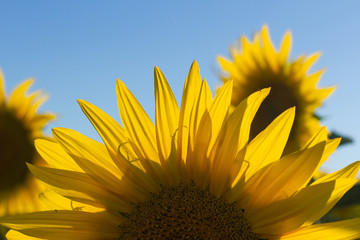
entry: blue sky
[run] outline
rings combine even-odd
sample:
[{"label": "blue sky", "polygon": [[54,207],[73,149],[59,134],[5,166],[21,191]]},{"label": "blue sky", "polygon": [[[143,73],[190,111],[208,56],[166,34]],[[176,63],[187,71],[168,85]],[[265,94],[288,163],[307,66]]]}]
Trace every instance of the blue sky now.
[{"label": "blue sky", "polygon": [[354,138],[355,143],[340,148],[325,165],[325,169],[334,170],[360,159],[359,93],[360,59],[360,16],[359,12],[360,2],[355,1],[204,1],[53,1],[37,0],[39,1],[7,1],[2,3],[0,19],[0,66],[6,78],[7,93],[23,80],[29,77],[34,77],[36,82],[32,89],[43,89],[50,95],[50,99],[42,106],[41,111],[52,111],[58,114],[58,119],[49,125],[45,132],[50,133],[52,127],[64,127],[74,129],[99,141],[99,138],[77,104],[75,99],[84,99],[100,107],[114,118],[119,120],[116,102],[115,82],[117,78],[121,79],[139,100],[152,118],[154,115],[153,70],[155,64],[164,72],[179,102],[185,77],[194,58],[199,63],[202,76],[206,78],[213,91],[220,82],[217,76],[219,69],[216,60],[217,55],[228,56],[228,47],[236,42],[242,34],[250,37],[266,23],[269,27],[273,42],[278,47],[286,30],[292,30],[293,40],[291,56],[295,58],[302,54],[310,54],[318,51],[322,52],[322,56],[312,70],[327,68],[319,86],[337,85],[337,90],[318,112],[325,117],[324,123],[331,129],[344,133]]}]

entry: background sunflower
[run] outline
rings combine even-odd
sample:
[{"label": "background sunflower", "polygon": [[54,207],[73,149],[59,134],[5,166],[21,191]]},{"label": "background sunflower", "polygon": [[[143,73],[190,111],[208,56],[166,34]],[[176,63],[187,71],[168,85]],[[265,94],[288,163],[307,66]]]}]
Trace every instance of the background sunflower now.
[{"label": "background sunflower", "polygon": [[33,80],[27,80],[23,82],[7,97],[5,92],[3,75],[0,73],[0,216],[33,211],[43,209],[38,199],[38,195],[43,189],[43,185],[29,173],[26,163],[32,163],[41,164],[42,160],[35,150],[34,145],[34,139],[39,138],[44,138],[42,131],[44,127],[50,120],[54,119],[54,115],[49,113],[37,113],[39,106],[46,100],[46,96],[39,90],[28,95],[27,91],[32,84]]},{"label": "background sunflower", "polygon": [[291,152],[300,149],[310,138],[314,134],[319,130],[321,126],[318,118],[315,114],[315,110],[321,105],[323,101],[335,88],[324,88],[320,89],[316,86],[324,70],[321,70],[310,74],[310,68],[315,62],[319,56],[318,53],[308,56],[301,56],[297,59],[291,60],[289,58],[291,46],[291,36],[290,31],[286,33],[278,50],[274,46],[270,38],[267,26],[263,26],[262,30],[254,35],[253,41],[249,41],[244,35],[239,42],[240,47],[234,46],[230,48],[230,52],[232,59],[230,61],[222,57],[217,58],[223,71],[222,80],[225,82],[232,80],[234,81],[234,91],[232,97],[232,105],[236,106],[244,99],[254,92],[266,87],[271,87],[272,91],[257,113],[253,122],[251,133],[251,138],[255,137],[259,133],[282,112],[290,107],[296,107],[296,116],[294,121],[294,125],[287,144],[286,152]]}]

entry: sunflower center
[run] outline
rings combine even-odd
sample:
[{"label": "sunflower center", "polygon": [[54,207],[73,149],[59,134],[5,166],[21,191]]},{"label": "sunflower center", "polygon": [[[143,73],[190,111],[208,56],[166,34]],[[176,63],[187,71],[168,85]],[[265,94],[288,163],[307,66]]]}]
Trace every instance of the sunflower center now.
[{"label": "sunflower center", "polygon": [[[285,84],[280,82],[271,80],[272,81],[266,81],[270,84],[264,84],[260,89],[270,87],[272,88],[268,96],[261,105],[255,116],[255,117],[252,123],[251,132],[251,140],[256,136],[263,130],[278,116],[287,109],[298,105],[298,102],[294,95],[293,90]],[[295,129],[296,121],[296,117],[294,122],[293,129]],[[290,138],[293,133],[291,131]],[[297,106],[296,111],[299,111]],[[294,115],[297,116],[297,114]]]},{"label": "sunflower center", "polygon": [[244,216],[243,210],[235,204],[229,204],[223,199],[212,196],[209,191],[198,187],[192,183],[188,184],[181,184],[175,187],[162,187],[162,191],[152,194],[151,200],[135,204],[135,208],[130,214],[126,215],[127,220],[124,224],[120,226],[122,236],[118,239],[250,239],[258,239],[257,234],[253,233],[249,225]]},{"label": "sunflower center", "polygon": [[34,154],[34,147],[30,137],[30,131],[25,128],[24,124],[20,121],[9,111],[0,108],[0,191],[5,191],[11,189],[17,185],[24,182],[28,171],[25,162],[31,162]]}]

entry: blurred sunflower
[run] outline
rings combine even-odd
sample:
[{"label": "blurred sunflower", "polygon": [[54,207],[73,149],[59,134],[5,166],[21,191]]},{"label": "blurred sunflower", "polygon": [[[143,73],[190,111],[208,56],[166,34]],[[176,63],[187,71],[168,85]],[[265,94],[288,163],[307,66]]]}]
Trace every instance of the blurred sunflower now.
[{"label": "blurred sunflower", "polygon": [[244,100],[228,115],[233,84],[229,80],[213,97],[205,80],[201,81],[199,69],[195,61],[186,79],[180,109],[168,83],[161,71],[155,67],[155,125],[136,99],[121,81],[117,82],[118,106],[123,127],[99,108],[83,100],[79,100],[80,106],[102,138],[104,145],[70,129],[54,128],[53,134],[57,142],[37,139],[35,145],[40,154],[51,167],[45,167],[28,164],[31,172],[55,191],[68,198],[104,209],[98,212],[56,210],[31,213],[1,218],[0,222],[20,232],[10,231],[8,235],[9,239],[99,239],[325,239],[352,239],[360,236],[360,219],[356,219],[326,224],[313,224],[333,207],[345,192],[356,183],[355,176],[360,166],[358,161],[334,173],[325,176],[309,185],[313,174],[339,144],[339,139],[327,140],[327,130],[322,128],[297,152],[281,157],[294,120],[295,108],[290,108],[282,113],[249,143],[250,126],[258,108],[269,93],[269,88],[254,93]]},{"label": "blurred sunflower", "polygon": [[32,79],[26,80],[17,87],[9,97],[6,97],[3,78],[0,72],[0,170],[0,216],[37,210],[42,206],[38,200],[38,195],[42,188],[39,181],[29,173],[26,163],[38,163],[41,161],[36,153],[34,145],[34,139],[39,138],[43,138],[42,129],[48,122],[54,118],[54,114],[41,114],[37,113],[38,107],[46,100],[46,96],[40,91],[33,92],[28,96],[26,92],[33,83]]},{"label": "blurred sunflower", "polygon": [[276,51],[273,44],[270,39],[267,26],[263,26],[262,30],[254,36],[253,42],[249,42],[244,35],[241,39],[241,48],[235,46],[230,48],[230,54],[233,60],[228,60],[222,57],[218,57],[219,64],[224,72],[222,78],[224,83],[233,80],[234,90],[232,98],[232,105],[236,106],[247,97],[254,92],[267,87],[271,87],[271,92],[258,111],[253,121],[250,137],[251,140],[259,133],[282,112],[290,107],[296,106],[296,115],[293,126],[285,152],[290,152],[298,149],[309,140],[311,136],[317,132],[320,128],[319,118],[314,113],[317,108],[321,105],[323,100],[335,89],[329,88],[317,89],[316,85],[324,71],[324,69],[310,75],[308,73],[310,68],[321,54],[317,53],[310,56],[301,56],[295,60],[289,60],[289,56],[291,45],[291,33],[287,32],[284,37],[279,51]]}]

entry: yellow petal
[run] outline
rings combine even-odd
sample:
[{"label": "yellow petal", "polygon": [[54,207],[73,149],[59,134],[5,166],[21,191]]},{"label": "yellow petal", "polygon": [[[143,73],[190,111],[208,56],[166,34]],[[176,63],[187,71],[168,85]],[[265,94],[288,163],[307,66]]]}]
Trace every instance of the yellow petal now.
[{"label": "yellow petal", "polygon": [[155,115],[156,135],[158,146],[160,158],[163,162],[169,157],[171,150],[171,140],[176,131],[178,127],[179,117],[179,108],[177,102],[171,89],[165,77],[159,68],[155,67],[154,71],[155,89]]},{"label": "yellow petal", "polygon": [[301,91],[308,92],[308,91],[312,92],[324,72],[324,68],[323,70],[320,70],[314,73],[309,76],[306,77],[306,80],[303,81],[303,85],[302,83],[299,87],[303,90]]},{"label": "yellow petal", "polygon": [[6,235],[6,238],[9,240],[41,240],[40,238],[36,238],[25,235],[17,231],[13,230],[9,230]]},{"label": "yellow petal", "polygon": [[194,145],[194,137],[196,136],[199,125],[205,111],[206,110],[208,109],[212,99],[211,91],[206,81],[204,79],[201,85],[200,92],[197,100],[194,106],[190,116],[190,124],[189,128],[190,134],[189,138],[190,144],[190,148],[193,149],[197,146]]},{"label": "yellow petal", "polygon": [[[359,170],[360,166],[360,161],[357,161],[342,169],[335,172],[331,174],[329,174],[317,180],[311,184],[311,186],[340,179],[345,179],[354,180],[354,182],[356,182],[355,178]],[[343,185],[341,189],[341,187],[339,187],[335,189],[334,190],[329,198],[326,206],[320,210],[314,213],[307,221],[304,225],[308,225],[312,224],[319,219],[335,206],[335,205],[340,199],[352,186],[353,185]]]},{"label": "yellow petal", "polygon": [[272,43],[269,36],[267,26],[262,27],[261,36],[263,43],[263,50],[265,54],[266,60],[268,63],[270,67],[274,72],[278,72],[279,68],[279,66],[276,60],[277,60],[276,53]]},{"label": "yellow petal", "polygon": [[57,211],[50,211],[30,213],[21,215],[10,216],[0,219],[0,223],[19,231],[27,235],[34,237],[49,239],[62,239],[66,238],[71,239],[113,239],[118,237],[118,225],[122,222],[104,213],[92,213],[77,211],[55,210]]},{"label": "yellow petal", "polygon": [[215,96],[209,109],[209,113],[211,118],[212,124],[212,129],[211,140],[209,146],[209,151],[213,145],[215,141],[217,136],[218,136],[226,115],[230,106],[232,93],[233,83],[233,81],[229,81],[223,85],[217,92]]},{"label": "yellow petal", "polygon": [[[254,68],[254,62],[251,55],[248,50],[247,47],[249,45],[246,38],[243,39],[241,39],[241,43],[243,47],[242,52],[236,47],[230,47],[230,54],[234,60],[234,63],[227,63],[232,65],[232,67],[233,71],[229,72],[230,77],[227,79],[223,78],[225,83],[228,80],[234,80],[240,84],[240,85],[246,82],[246,76],[249,72],[250,70]],[[235,75],[232,75],[233,72],[236,72]],[[224,66],[223,64],[222,67]]]},{"label": "yellow petal", "polygon": [[56,210],[54,209],[81,211],[93,212],[97,212],[104,211],[104,209],[102,208],[97,208],[83,203],[79,203],[66,198],[58,194],[51,190],[47,189],[45,191],[39,194],[39,199],[43,205],[44,205],[46,210]]},{"label": "yellow petal", "polygon": [[333,173],[325,175],[311,184],[312,185],[334,180],[342,178],[355,178],[358,173],[360,166],[360,161],[357,161]]},{"label": "yellow petal", "polygon": [[[240,189],[242,188],[244,178],[242,177],[244,172],[248,169],[249,164],[242,165],[242,163],[246,149],[249,137],[251,123],[258,109],[265,98],[270,92],[270,88],[266,88],[256,92],[252,94],[238,105],[235,110],[226,122],[226,129],[221,132],[225,132],[224,136],[218,136],[217,142],[223,142],[225,153],[227,148],[231,149],[235,145],[234,142],[228,141],[230,135],[235,134],[240,131],[239,135],[239,139],[237,143],[237,151],[235,160],[231,168],[231,177],[230,177],[233,181],[231,189],[227,192],[226,197],[230,202],[236,201],[241,193]],[[224,143],[223,139],[227,139],[226,142]],[[216,142],[213,149],[216,149]],[[242,170],[238,168],[244,166]],[[227,142],[228,145],[224,145]]]},{"label": "yellow petal", "polygon": [[128,137],[123,128],[112,118],[99,108],[83,100],[78,100],[79,105],[85,114],[89,119],[97,131],[108,148],[112,150],[114,153],[118,153],[126,157],[129,161],[137,158],[129,142]]},{"label": "yellow petal", "polygon": [[155,127],[151,120],[146,113],[138,101],[128,89],[122,81],[118,80],[117,83],[117,91],[118,105],[121,118],[124,127],[131,139],[134,143],[136,149],[134,149],[139,157],[157,161],[158,157],[156,144],[156,140]]},{"label": "yellow petal", "polygon": [[185,160],[187,155],[188,147],[189,130],[190,122],[190,118],[191,112],[195,103],[198,98],[199,93],[201,84],[201,79],[199,67],[195,60],[191,66],[191,67],[188,75],[185,82],[184,87],[181,104],[179,120],[178,139],[178,154],[177,158],[179,162],[178,163],[179,168]]},{"label": "yellow petal", "polygon": [[250,131],[251,124],[254,117],[261,104],[268,95],[270,91],[270,88],[265,88],[252,94],[240,103],[234,112],[232,117],[229,120],[229,125],[233,125],[233,121],[235,122],[240,121],[241,123],[238,146],[238,152],[248,143]]},{"label": "yellow petal", "polygon": [[226,59],[220,56],[217,59],[219,64],[224,71],[228,72],[231,77],[237,79],[242,79],[242,76],[238,69],[233,64],[233,63]]},{"label": "yellow petal", "polygon": [[213,163],[211,174],[211,183],[210,188],[211,192],[217,196],[220,196],[231,183],[230,183],[234,178],[230,171],[232,171],[233,164],[239,151],[244,147],[248,140],[250,129],[250,125],[252,120],[255,115],[258,108],[269,92],[269,89],[263,89],[263,90],[256,92],[240,103],[227,121],[222,131],[222,135],[219,135],[210,154],[210,158]]},{"label": "yellow petal", "polygon": [[321,101],[328,97],[335,89],[335,87],[330,87],[328,88],[318,89],[315,91],[314,92],[315,95],[317,95],[316,100],[317,98],[320,106],[321,102]]},{"label": "yellow petal", "polygon": [[194,143],[195,149],[190,149],[188,154],[188,158],[186,164],[188,170],[190,175],[198,187],[199,186],[205,188],[208,186],[210,177],[209,170],[211,166],[209,160],[207,156],[208,149],[212,133],[211,120],[208,111],[205,111],[199,125],[198,130],[194,138]]},{"label": "yellow petal", "polygon": [[[73,227],[81,229],[87,228],[90,225],[96,225],[94,224],[103,225],[104,229],[112,229],[118,227],[117,223],[121,222],[121,218],[115,218],[108,214],[104,212],[94,213],[79,211],[65,210],[57,210],[55,211],[42,211],[30,213],[8,216],[0,218],[0,223],[4,225],[8,226],[16,230],[21,230],[29,228],[40,227]],[[118,219],[117,221],[114,219]]]},{"label": "yellow petal", "polygon": [[356,218],[354,219],[346,220],[342,221],[329,223],[317,224],[302,228],[292,233],[286,234],[279,239],[285,240],[305,240],[303,239],[310,240],[341,240],[360,239],[360,233],[359,231],[360,227],[360,218]]},{"label": "yellow petal", "polygon": [[326,129],[326,127],[322,127],[312,138],[308,140],[308,142],[304,145],[302,149],[305,149],[314,146],[319,143],[323,141],[326,141],[326,144],[324,152],[321,160],[318,165],[317,169],[321,168],[320,167],[327,159],[336,149],[340,143],[341,139],[339,138],[328,140],[328,133]]},{"label": "yellow petal", "polygon": [[34,80],[32,79],[30,79],[23,82],[14,90],[10,96],[8,101],[8,105],[11,107],[16,107],[21,106],[26,94],[26,92],[31,85],[32,85]]},{"label": "yellow petal", "polygon": [[319,143],[327,140],[328,131],[327,133],[326,127],[321,127],[317,133],[312,136],[302,148],[303,149],[309,148],[314,146]]},{"label": "yellow petal", "polygon": [[230,126],[223,136],[219,136],[212,153],[210,155],[212,162],[213,162],[211,170],[211,181],[210,190],[215,196],[219,197],[223,194],[227,187],[231,185],[231,177],[230,172],[233,162],[236,158],[238,150],[238,146],[240,131],[240,127],[242,122],[240,118],[240,120],[236,125]]},{"label": "yellow petal", "polygon": [[129,202],[134,202],[145,201],[148,196],[149,190],[144,188],[141,179],[137,182],[129,181],[128,173],[125,173],[121,181],[116,175],[111,172],[93,162],[81,157],[77,156],[73,156],[73,158],[83,170],[86,174],[99,184],[99,186],[103,186],[102,188],[108,192],[116,196]]},{"label": "yellow petal", "polygon": [[[48,184],[44,182],[44,184],[45,188],[56,193],[73,202],[78,202],[79,204],[83,204],[88,205],[95,208],[104,210],[106,208],[105,204],[100,203],[98,200],[88,194],[70,189],[67,189],[55,187]],[[52,208],[44,208],[44,210],[48,210]]]},{"label": "yellow petal", "polygon": [[283,152],[285,146],[287,142],[295,115],[295,109],[294,107],[285,111],[279,116],[264,130],[255,137],[248,145],[246,155],[244,159],[250,162],[249,168],[246,173],[247,177],[248,178],[254,174],[258,170],[274,161],[279,159]]},{"label": "yellow petal", "polygon": [[319,212],[325,207],[334,189],[342,189],[347,187],[349,188],[357,181],[350,179],[337,179],[339,180],[319,184],[307,187],[301,190],[289,198],[274,203],[262,208],[256,209],[251,209],[247,212],[245,212],[246,216],[255,232],[263,234],[281,234],[295,230],[304,224],[310,217]]},{"label": "yellow petal", "polygon": [[32,121],[29,125],[33,127],[33,129],[38,129],[43,127],[47,122],[56,118],[55,114],[48,113],[44,114],[39,114],[33,117]]},{"label": "yellow petal", "polygon": [[308,69],[312,66],[321,55],[321,53],[316,53],[310,56],[303,62],[302,67],[302,71],[303,69],[304,73],[306,73]]},{"label": "yellow petal", "polygon": [[97,230],[91,229],[93,230],[88,229],[84,230],[80,229],[74,229],[66,227],[58,228],[50,228],[47,227],[43,228],[32,228],[21,230],[21,232],[25,234],[39,237],[42,239],[60,240],[67,239],[87,240],[110,239],[116,239],[119,234],[113,230],[112,232],[105,231],[101,232],[101,229]]},{"label": "yellow petal", "polygon": [[132,208],[129,203],[110,193],[103,189],[104,188],[84,173],[63,170],[37,166],[28,163],[29,170],[40,180],[52,186],[62,189],[72,190],[85,193],[90,196],[109,207],[116,209],[119,211],[128,211]]},{"label": "yellow petal", "polygon": [[[242,72],[244,72],[244,74],[249,74],[249,72],[256,68],[255,62],[252,55],[252,45],[245,36],[242,36],[241,39],[241,44],[243,51],[244,56],[242,59],[243,61],[239,60],[242,56],[240,54],[236,57],[236,61],[239,63],[243,63],[244,64],[237,65],[241,67]],[[248,68],[245,67],[248,66]]]},{"label": "yellow petal", "polygon": [[122,172],[118,169],[113,161],[109,155],[106,147],[102,144],[94,140],[87,137],[76,131],[70,129],[62,128],[54,128],[52,131],[55,139],[59,142],[68,154],[72,156],[76,156],[87,159],[102,168],[106,169],[112,175],[120,177],[122,176]]},{"label": "yellow petal", "polygon": [[289,31],[284,35],[281,47],[279,53],[279,61],[280,65],[284,65],[286,62],[287,58],[288,58],[291,47],[291,34]]},{"label": "yellow petal", "polygon": [[[154,181],[147,174],[139,169],[144,169],[143,168],[140,162],[129,141],[129,137],[126,133],[124,129],[113,119],[99,108],[87,102],[82,100],[78,100],[79,103],[82,109],[98,132],[101,137],[108,148],[110,156],[112,157],[115,163],[123,172],[127,172],[127,176],[130,180],[131,178],[133,183],[141,181],[144,186],[148,187],[151,191],[155,191],[158,186],[153,185]],[[135,169],[134,164],[136,167]]]},{"label": "yellow petal", "polygon": [[317,167],[317,171],[320,167],[328,158],[336,149],[339,145],[341,141],[341,138],[336,138],[327,141],[326,144],[323,155],[320,162]]},{"label": "yellow petal", "polygon": [[[136,201],[144,200],[144,191],[138,191],[145,184],[140,180],[144,180],[129,164],[123,163],[125,167],[120,170],[117,168],[104,145],[81,134],[73,130],[62,128],[55,128],[53,131],[54,136],[62,145],[62,146],[73,159],[82,169],[86,173],[101,185],[106,186],[105,188],[109,191],[122,195],[132,197],[132,201],[138,200]],[[145,182],[149,183],[156,184],[147,177]]]},{"label": "yellow petal", "polygon": [[[204,134],[203,127],[205,127],[208,132],[210,127],[211,130],[211,120],[208,111],[210,105],[212,100],[212,96],[211,91],[205,79],[201,83],[200,91],[198,96],[194,104],[190,115],[189,124],[189,143],[187,156],[185,164],[187,168],[192,176],[197,178],[197,183],[200,176],[203,176],[203,168],[197,173],[196,167],[200,166],[199,161],[205,163],[209,168],[209,165],[206,160],[206,153],[208,149],[208,145],[211,138],[211,131],[205,134],[209,137],[209,141],[205,140],[199,140],[199,130]],[[196,153],[198,148],[200,146],[200,152]],[[197,159],[201,156],[204,159]],[[203,123],[205,126],[202,126]],[[205,151],[205,156],[204,153],[204,149]],[[200,144],[199,146],[196,144]]]},{"label": "yellow petal", "polygon": [[[333,181],[337,181],[337,185],[338,184],[332,192],[325,206],[322,208],[315,211],[309,216],[307,220],[304,224],[304,226],[313,224],[314,223],[319,219],[322,217],[335,206],[335,205],[343,196],[357,181],[355,178],[351,179],[352,178],[340,178],[336,180]],[[310,186],[315,186],[323,183],[317,183],[319,184],[314,184]],[[329,181],[328,181],[324,183],[331,182]]]},{"label": "yellow petal", "polygon": [[[325,142],[322,142],[311,148],[293,153],[285,156],[279,160],[263,168],[257,172],[247,181],[243,191],[245,195],[238,200],[243,204],[241,205],[250,205],[250,207],[260,207],[276,201],[290,197],[295,192],[310,180],[321,158],[325,146]],[[248,202],[244,202],[245,199]]]},{"label": "yellow petal", "polygon": [[164,172],[161,167],[161,164],[157,150],[156,141],[156,136],[155,127],[151,120],[135,97],[128,89],[122,81],[118,80],[117,83],[117,100],[121,119],[125,130],[128,134],[130,140],[130,143],[137,155],[142,165],[153,178],[162,183],[166,183],[166,180],[164,176]]},{"label": "yellow petal", "polygon": [[[23,118],[26,119],[26,118],[30,119],[34,116],[35,112],[36,111],[31,111],[32,109],[32,107],[36,107],[35,98],[39,97],[41,93],[41,91],[38,91],[31,93],[29,96],[23,95],[21,100],[20,98],[16,100],[17,102],[17,115],[19,118]],[[21,101],[21,105],[19,104]],[[26,88],[25,92],[27,90]],[[17,90],[13,91],[16,92],[16,91]],[[22,93],[25,94],[25,93],[26,92]]]},{"label": "yellow petal", "polygon": [[261,43],[260,44],[261,37],[259,33],[254,34],[254,38],[252,46],[252,55],[254,63],[258,66],[255,66],[259,69],[263,69],[267,68],[267,64],[265,58],[265,57],[263,54],[263,47]]},{"label": "yellow petal", "polygon": [[35,146],[38,152],[45,161],[52,167],[53,167],[66,170],[78,171],[82,171],[81,169],[74,161],[64,150],[58,143],[51,141],[43,139],[36,139],[35,142]]}]

